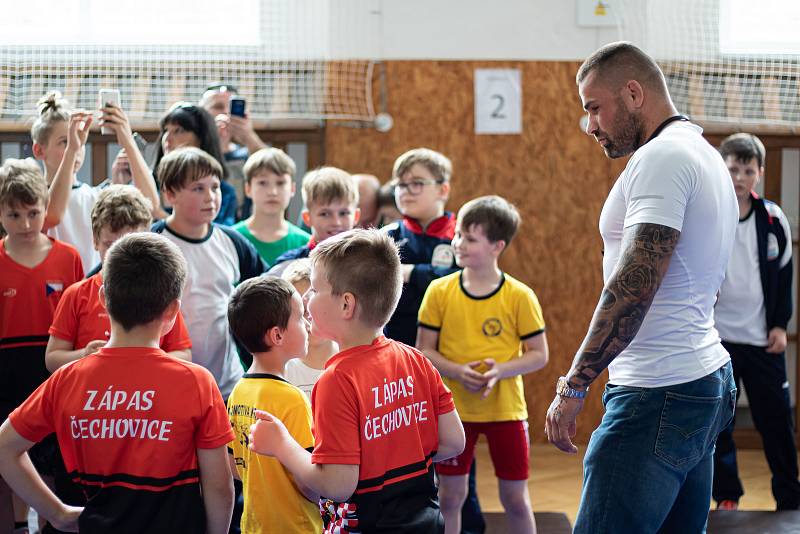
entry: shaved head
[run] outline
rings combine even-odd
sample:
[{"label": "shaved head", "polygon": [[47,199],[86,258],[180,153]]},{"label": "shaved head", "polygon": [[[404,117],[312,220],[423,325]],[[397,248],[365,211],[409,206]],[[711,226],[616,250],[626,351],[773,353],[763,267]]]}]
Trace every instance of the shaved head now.
[{"label": "shaved head", "polygon": [[576,76],[576,82],[579,86],[591,73],[595,73],[594,80],[600,80],[611,88],[617,88],[634,79],[644,88],[667,95],[668,91],[663,73],[658,65],[650,56],[634,45],[628,42],[615,42],[603,46],[586,59],[579,69]]}]

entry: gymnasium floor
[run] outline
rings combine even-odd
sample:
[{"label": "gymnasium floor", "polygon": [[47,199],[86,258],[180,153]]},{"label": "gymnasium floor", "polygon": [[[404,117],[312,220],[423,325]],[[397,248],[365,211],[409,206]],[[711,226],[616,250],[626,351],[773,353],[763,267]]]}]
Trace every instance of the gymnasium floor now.
[{"label": "gymnasium floor", "polygon": [[[566,514],[571,522],[574,522],[580,499],[582,476],[582,460],[585,446],[579,446],[578,456],[573,456],[562,453],[550,445],[534,444],[531,448],[531,463],[529,484],[534,512],[561,512]],[[770,473],[762,450],[739,450],[738,455],[740,474],[745,490],[745,494],[740,502],[740,510],[775,510],[775,505],[770,488]],[[477,446],[478,476],[477,486],[482,508],[485,512],[501,512],[502,508],[499,499],[491,461],[486,443],[482,437]]]}]

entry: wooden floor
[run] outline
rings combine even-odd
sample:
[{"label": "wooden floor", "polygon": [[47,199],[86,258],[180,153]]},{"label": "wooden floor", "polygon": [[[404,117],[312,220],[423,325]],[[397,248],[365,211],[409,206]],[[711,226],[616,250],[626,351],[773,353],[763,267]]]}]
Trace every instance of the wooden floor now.
[{"label": "wooden floor", "polygon": [[[552,446],[535,444],[531,448],[531,463],[529,484],[534,512],[564,512],[569,518],[570,522],[574,522],[580,500],[582,481],[582,462],[585,446],[579,446],[579,455],[568,455],[559,451]],[[763,452],[759,450],[738,450],[738,459],[740,474],[745,490],[745,494],[740,501],[740,510],[774,510],[775,506],[770,487],[770,474]],[[499,499],[493,468],[486,443],[481,436],[476,452],[478,471],[477,489],[482,509],[488,512],[501,512],[502,508]]]}]

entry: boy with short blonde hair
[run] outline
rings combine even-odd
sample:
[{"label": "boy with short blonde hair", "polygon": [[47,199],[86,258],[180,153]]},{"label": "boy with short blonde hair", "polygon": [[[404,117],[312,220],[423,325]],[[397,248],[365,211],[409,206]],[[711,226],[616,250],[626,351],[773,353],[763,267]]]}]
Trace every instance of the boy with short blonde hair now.
[{"label": "boy with short blonde hair", "polygon": [[380,231],[355,229],[327,239],[312,251],[311,286],[307,294],[312,333],[336,341],[342,350],[330,359],[312,394],[315,445],[311,454],[294,442],[278,419],[265,412],[256,412],[259,419],[251,429],[250,448],[258,453],[277,457],[298,481],[320,494],[325,532],[435,532],[442,528],[432,463],[460,454],[464,444],[463,431],[449,392],[432,364],[419,351],[383,337],[382,330],[397,302],[401,288],[400,260],[395,243]]},{"label": "boy with short blonde hair", "polygon": [[236,285],[263,272],[265,267],[255,248],[237,230],[213,223],[221,204],[220,179],[223,169],[214,158],[198,148],[188,147],[174,150],[161,159],[157,174],[162,181],[162,190],[166,199],[174,208],[168,219],[154,223],[152,230],[163,235],[178,246],[191,267],[189,281],[182,300],[182,309],[192,341],[192,360],[209,369],[226,399],[244,371],[234,340],[229,331],[226,312],[228,300]]},{"label": "boy with short blonde hair", "polygon": [[395,312],[386,327],[386,336],[413,346],[416,340],[417,314],[425,292],[432,280],[450,274],[456,269],[451,243],[455,225],[455,215],[444,210],[450,191],[452,164],[448,158],[436,151],[426,148],[417,148],[408,151],[397,158],[394,165],[392,182],[398,207],[403,216],[401,220],[385,226],[386,231],[399,245],[403,268],[403,292]]},{"label": "boy with short blonde hair", "polygon": [[294,161],[284,152],[276,147],[261,149],[250,156],[244,166],[245,184],[245,194],[252,202],[252,216],[232,226],[252,243],[262,258],[268,265],[273,264],[278,257],[288,251],[306,245],[312,236],[285,219],[285,212],[295,192],[294,176],[296,169]]},{"label": "boy with short blonde hair", "polygon": [[[82,263],[76,248],[42,234],[48,203],[48,190],[46,181],[37,164],[30,160],[7,159],[0,169],[0,223],[8,234],[0,242],[0,354],[0,419],[4,419],[38,387],[49,375],[45,365],[45,349],[47,342],[47,331],[64,290],[83,277]],[[55,446],[54,442],[36,446],[31,454],[38,472],[53,475]],[[12,508],[9,491],[4,481],[0,480],[0,517],[4,517]],[[13,524],[0,525],[0,531],[11,532]],[[21,520],[26,514],[17,506]]]},{"label": "boy with short blonde hair", "polygon": [[304,204],[302,215],[304,223],[311,228],[311,239],[306,245],[287,252],[276,259],[271,274],[280,275],[288,261],[307,257],[317,244],[339,233],[352,229],[360,216],[358,187],[352,176],[344,170],[333,167],[322,167],[306,173],[303,178],[301,191]]},{"label": "boy with short blonde hair", "polygon": [[292,439],[301,447],[311,450],[314,444],[311,428],[312,419],[310,404],[304,393],[284,379],[284,368],[288,360],[304,356],[307,349],[308,329],[302,297],[287,281],[273,277],[258,277],[245,282],[236,289],[228,305],[228,318],[234,335],[253,356],[253,364],[235,387],[228,401],[228,414],[236,437],[229,446],[235,476],[243,482],[244,508],[241,520],[241,530],[244,534],[265,532],[320,533],[322,526],[316,502],[319,496],[296,481],[278,460],[255,454],[246,446],[251,424],[256,422],[255,409],[267,410],[283,422],[289,430]]},{"label": "boy with short blonde hair", "polygon": [[[286,363],[285,378],[304,392],[310,399],[313,387],[323,372],[327,362],[338,350],[336,343],[329,339],[322,338],[310,332],[308,350],[305,356],[292,359]],[[310,287],[311,261],[307,258],[291,261],[280,277],[291,283],[300,294],[304,295]]]},{"label": "boy with short blonde hair", "polygon": [[534,533],[535,527],[527,486],[529,449],[526,402],[523,390],[522,375],[538,370],[548,362],[548,351],[541,309],[533,290],[498,269],[498,259],[516,234],[520,221],[518,211],[500,196],[485,196],[467,202],[459,212],[453,244],[457,263],[463,270],[433,281],[425,294],[419,313],[417,345],[438,369],[453,392],[454,401],[464,422],[466,449],[455,458],[437,465],[440,482],[439,488],[447,534],[459,534],[461,527],[461,510],[467,496],[468,477],[478,436],[482,433],[487,436],[508,524],[515,525],[515,532]]},{"label": "boy with short blonde hair", "polygon": [[[59,367],[93,353],[106,344],[110,333],[110,325],[107,312],[99,297],[99,291],[103,284],[102,273],[99,269],[84,280],[68,288],[60,302],[49,330],[50,337],[45,355],[48,370],[52,372]],[[151,223],[151,209],[149,201],[136,189],[126,185],[113,184],[109,186],[100,193],[91,213],[94,246],[99,253],[102,262],[108,250],[116,240],[130,233],[148,231]],[[174,327],[160,339],[159,343],[164,352],[191,362],[191,340],[181,312],[178,312]]]},{"label": "boy with short blonde hair", "polygon": [[[199,366],[167,356],[157,345],[159,337],[171,328],[180,307],[180,298],[186,279],[187,265],[178,248],[163,237],[148,233],[134,233],[121,238],[110,248],[104,263],[102,296],[111,321],[111,339],[99,352],[60,368],[8,417],[0,429],[0,474],[26,501],[60,530],[75,531],[225,533],[229,527],[233,500],[233,490],[225,447],[233,437],[222,398],[211,375]],[[31,445],[55,431],[68,473],[82,486],[88,498],[85,508],[70,507],[54,496],[30,469],[26,454]]]}]

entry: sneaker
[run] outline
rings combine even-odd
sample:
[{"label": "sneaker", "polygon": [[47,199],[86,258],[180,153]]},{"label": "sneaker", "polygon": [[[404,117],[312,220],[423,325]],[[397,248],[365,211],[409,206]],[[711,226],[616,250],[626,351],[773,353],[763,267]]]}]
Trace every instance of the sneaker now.
[{"label": "sneaker", "polygon": [[738,502],[733,500],[721,500],[717,506],[717,510],[733,511],[738,509]]}]

